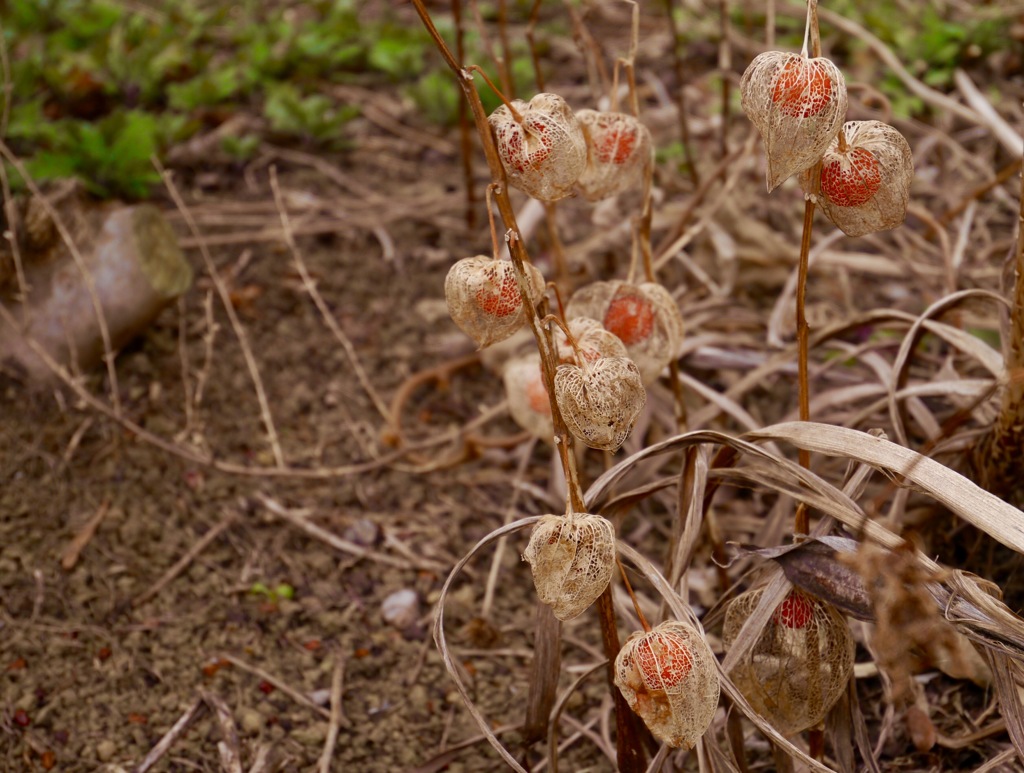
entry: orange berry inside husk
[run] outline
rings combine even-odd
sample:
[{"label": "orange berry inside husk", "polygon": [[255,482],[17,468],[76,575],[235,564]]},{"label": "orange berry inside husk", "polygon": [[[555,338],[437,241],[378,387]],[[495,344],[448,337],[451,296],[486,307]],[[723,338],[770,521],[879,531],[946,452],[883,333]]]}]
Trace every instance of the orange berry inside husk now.
[{"label": "orange berry inside husk", "polygon": [[822,166],[821,177],[821,191],[831,203],[838,206],[851,207],[859,206],[867,202],[879,191],[882,182],[880,165],[874,155],[865,148],[853,148],[842,157],[831,159]]},{"label": "orange berry inside husk", "polygon": [[636,145],[638,134],[637,128],[615,124],[605,129],[599,131],[593,142],[594,152],[599,161],[603,163],[611,163],[617,165],[622,165],[629,159]]},{"label": "orange berry inside husk", "polygon": [[606,330],[616,335],[627,347],[644,341],[651,335],[654,325],[654,311],[650,302],[641,296],[633,294],[624,294],[615,296],[609,305],[602,323]]},{"label": "orange berry inside husk", "polygon": [[675,637],[655,634],[646,636],[638,642],[634,655],[636,664],[643,676],[645,684],[656,689],[668,689],[678,686],[688,675],[693,665],[693,658],[685,643]]},{"label": "orange berry inside husk", "polygon": [[506,273],[493,278],[476,292],[475,301],[479,308],[487,314],[499,318],[505,318],[518,312],[521,304],[521,298],[517,282],[514,274]]},{"label": "orange berry inside husk", "polygon": [[775,624],[791,629],[804,629],[813,617],[814,609],[812,602],[800,593],[791,592],[778,606],[773,613],[772,620]]},{"label": "orange berry inside husk", "polygon": [[794,54],[781,68],[774,79],[771,100],[785,115],[797,118],[809,118],[823,111],[832,99],[832,78],[810,60]]},{"label": "orange berry inside husk", "polygon": [[526,394],[529,406],[534,412],[544,415],[551,415],[551,408],[548,393],[543,380],[543,374],[538,370],[536,376],[529,381],[526,386]]}]

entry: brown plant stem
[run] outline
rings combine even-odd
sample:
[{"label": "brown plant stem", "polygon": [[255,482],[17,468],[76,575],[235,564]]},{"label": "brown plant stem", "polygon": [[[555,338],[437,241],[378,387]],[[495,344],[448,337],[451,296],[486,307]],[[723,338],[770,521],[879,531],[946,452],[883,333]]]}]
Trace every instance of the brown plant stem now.
[{"label": "brown plant stem", "polygon": [[729,10],[728,0],[719,0],[720,26],[719,58],[718,65],[721,81],[722,120],[720,138],[720,155],[723,159],[728,156],[728,134],[730,123],[730,86],[731,56]]},{"label": "brown plant stem", "polygon": [[[454,57],[437,30],[422,0],[412,0],[417,12],[445,61],[454,74],[470,105],[493,181],[497,186],[494,196],[507,231],[509,251],[514,266],[527,319],[541,355],[542,371],[550,402],[554,432],[554,442],[566,479],[570,507],[577,512],[586,512],[573,447],[573,439],[567,429],[554,397],[554,377],[557,361],[550,338],[541,323],[537,311],[528,294],[529,283],[525,268],[529,259],[519,234],[515,213],[508,195],[507,180],[482,103],[472,81],[472,76]],[[609,661],[609,686],[616,704],[617,750],[620,771],[624,773],[643,773],[646,767],[635,718],[621,694],[614,686],[611,663],[620,649],[610,588],[606,588],[597,604],[605,651]],[[553,702],[545,713],[550,715]]]},{"label": "brown plant stem", "polygon": [[498,63],[501,81],[506,92],[511,98],[515,98],[516,94],[515,84],[512,76],[510,64],[510,56],[511,48],[508,36],[508,23],[507,0],[498,0],[497,16],[499,31],[499,40],[502,52]]},{"label": "brown plant stem", "polygon": [[538,93],[543,93],[546,89],[540,61],[536,46],[535,33],[536,28],[539,18],[539,14],[542,0],[534,0],[529,16],[529,20],[525,33],[534,70],[535,82],[537,87]]},{"label": "brown plant stem", "polygon": [[523,116],[512,104],[508,97],[496,86],[483,69],[479,65],[467,65],[464,70],[466,77],[472,78],[472,72],[479,73],[485,82],[492,91],[502,102],[510,112],[512,117],[516,122],[521,124],[523,120]]},{"label": "brown plant stem", "polygon": [[640,623],[645,633],[649,633],[651,628],[642,610],[630,583],[624,567],[618,556],[616,554],[616,563],[628,594],[632,602]]},{"label": "brown plant stem", "polygon": [[[810,421],[808,359],[809,327],[806,318],[806,289],[812,228],[815,203],[810,199],[806,199],[805,205],[796,294],[796,318],[798,349],[799,413],[801,421]],[[794,534],[809,534],[809,521],[806,506],[801,503],[797,508],[794,525]],[[801,449],[798,456],[800,465],[806,468],[810,466],[809,452]]]},{"label": "brown plant stem", "polygon": [[[476,228],[475,189],[473,173],[473,154],[468,109],[468,102],[464,94],[460,94],[458,105],[458,119],[460,143],[460,158],[466,195],[466,223],[469,230]],[[464,60],[465,54],[464,40],[465,36],[462,14],[461,0],[451,0],[451,4],[456,40],[456,54],[459,61]]]},{"label": "brown plant stem", "polygon": [[673,38],[672,53],[673,65],[677,83],[675,96],[677,105],[680,139],[690,178],[694,186],[700,186],[700,175],[694,159],[685,93],[685,69],[681,51],[682,44],[681,35],[675,13],[676,0],[664,0],[667,15],[669,20]]}]

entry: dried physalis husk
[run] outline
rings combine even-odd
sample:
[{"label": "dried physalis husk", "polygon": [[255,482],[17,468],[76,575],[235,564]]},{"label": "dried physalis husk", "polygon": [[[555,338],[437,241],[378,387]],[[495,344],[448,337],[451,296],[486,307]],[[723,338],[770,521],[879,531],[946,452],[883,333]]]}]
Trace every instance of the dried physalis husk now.
[{"label": "dried physalis husk", "polygon": [[692,748],[710,725],[718,704],[720,687],[713,654],[701,634],[685,622],[667,621],[648,632],[636,632],[630,636],[615,660],[614,681],[633,711],[639,715],[656,738],[673,748]]},{"label": "dried physalis husk", "polygon": [[544,515],[535,526],[523,558],[530,564],[537,593],[541,602],[550,605],[555,616],[562,622],[577,617],[597,599],[609,584],[615,565],[615,535],[613,525],[606,519],[598,515],[571,512],[565,515]]},{"label": "dried physalis husk", "polygon": [[614,112],[602,112],[586,109],[577,112],[576,116],[582,128],[586,140],[587,154],[586,166],[577,183],[585,198],[589,201],[605,199],[630,188],[642,178],[644,165],[651,160],[652,142],[649,130],[635,116]]},{"label": "dried physalis husk", "polygon": [[[483,255],[461,259],[449,270],[445,283],[445,294],[449,313],[454,322],[482,348],[510,337],[523,325],[526,315],[512,262],[493,259]],[[544,292],[545,284],[542,274],[535,266],[527,264],[526,268],[529,285],[528,291],[532,303],[537,303]]]},{"label": "dried physalis husk", "polygon": [[656,380],[664,368],[676,355],[682,342],[684,331],[682,318],[674,300],[661,284],[648,282],[636,285],[616,280],[608,282],[596,282],[582,288],[573,295],[566,309],[567,318],[587,317],[600,320],[604,328],[618,337],[626,347],[629,356],[639,369],[642,382],[646,385]]},{"label": "dried physalis husk", "polygon": [[502,370],[503,380],[509,405],[509,411],[514,421],[533,436],[552,443],[554,430],[549,397],[543,378],[540,355],[536,353],[526,355],[508,360]]},{"label": "dried physalis husk", "polygon": [[764,139],[767,161],[767,187],[770,192],[788,178],[816,164],[838,132],[846,114],[848,102],[844,77],[836,65],[826,58],[809,58],[796,54],[770,50],[756,57],[744,73],[740,84],[743,110]]},{"label": "dried physalis husk", "polygon": [[[578,317],[567,322],[569,329],[576,341],[582,355],[589,362],[595,362],[602,357],[628,357],[626,347],[617,336],[604,328],[598,320],[584,317]],[[576,363],[576,353],[560,328],[555,328],[555,338],[559,363]]]},{"label": "dried physalis husk", "polygon": [[[775,609],[755,645],[730,673],[730,677],[751,705],[783,735],[789,736],[819,724],[844,691],[853,669],[854,643],[846,620],[834,607],[794,589]],[[726,612],[723,639],[728,651],[744,623],[758,605],[763,589],[755,589],[742,594],[731,602]]]},{"label": "dried physalis husk", "polygon": [[593,362],[558,365],[554,381],[556,400],[567,427],[574,436],[590,447],[610,451],[616,451],[629,435],[646,401],[646,392],[638,369],[631,359],[623,357],[602,357]]},{"label": "dried physalis husk", "polygon": [[552,202],[570,195],[576,182],[585,168],[587,155],[586,144],[580,124],[564,99],[555,94],[540,93],[527,103],[514,99],[511,104],[522,117],[522,123],[518,122],[506,105],[499,106],[488,119],[494,132],[499,155],[511,185],[542,201]]},{"label": "dried physalis husk", "polygon": [[858,236],[898,227],[905,218],[913,172],[912,152],[908,142],[898,130],[879,121],[854,121],[845,123],[841,130],[845,147],[840,151],[839,135],[831,142],[822,160],[818,185],[814,185],[809,173],[801,176],[801,184],[807,193],[818,193],[816,200],[829,220],[849,236]]}]

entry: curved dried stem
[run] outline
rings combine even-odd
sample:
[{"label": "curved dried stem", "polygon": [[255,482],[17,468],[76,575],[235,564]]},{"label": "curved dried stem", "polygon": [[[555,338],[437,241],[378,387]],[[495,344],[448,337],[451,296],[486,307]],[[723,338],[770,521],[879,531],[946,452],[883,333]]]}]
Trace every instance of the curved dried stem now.
[{"label": "curved dried stem", "polygon": [[513,119],[518,123],[522,123],[523,117],[504,94],[502,90],[497,87],[481,67],[475,64],[464,67],[464,73],[471,73],[475,72],[479,73],[487,85],[509,110]]},{"label": "curved dried stem", "polygon": [[645,633],[649,633],[651,628],[643,612],[630,583],[624,567],[620,559],[616,555],[616,563],[619,569],[624,585],[631,600],[640,623]]}]

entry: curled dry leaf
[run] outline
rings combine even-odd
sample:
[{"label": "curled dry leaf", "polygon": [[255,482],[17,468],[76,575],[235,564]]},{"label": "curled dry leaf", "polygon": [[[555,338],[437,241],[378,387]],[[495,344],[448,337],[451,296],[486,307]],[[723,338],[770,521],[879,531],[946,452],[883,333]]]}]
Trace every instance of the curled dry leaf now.
[{"label": "curled dry leaf", "polygon": [[630,188],[642,178],[644,166],[651,158],[652,142],[649,130],[634,116],[622,113],[602,112],[587,109],[576,112],[576,116],[582,128],[586,142],[587,156],[586,166],[577,183],[587,201],[596,201],[607,198]]},{"label": "curled dry leaf", "polygon": [[502,370],[503,380],[509,405],[509,411],[514,421],[521,427],[535,437],[552,443],[554,430],[548,393],[544,382],[539,353],[533,353],[508,360]]},{"label": "curled dry leaf", "polygon": [[[525,311],[513,264],[509,261],[497,260],[483,255],[461,259],[448,272],[445,283],[445,295],[449,313],[455,323],[482,348],[511,337],[525,322]],[[543,294],[545,283],[541,273],[534,265],[527,265],[528,293],[532,303],[538,302]]]},{"label": "curled dry leaf", "polygon": [[767,187],[770,192],[788,178],[816,164],[838,132],[846,113],[848,102],[844,77],[838,67],[826,58],[808,58],[801,55],[777,51],[761,53],[752,61],[742,77],[740,86],[743,110],[762,135],[765,144],[767,160]]},{"label": "curled dry leaf", "polygon": [[530,564],[537,593],[541,602],[551,606],[554,614],[560,620],[565,621],[577,617],[597,599],[609,584],[615,565],[615,537],[614,528],[610,521],[598,515],[571,512],[565,515],[544,515],[535,526],[523,558]]},{"label": "curled dry leaf", "polygon": [[608,282],[596,282],[582,288],[574,294],[566,309],[566,316],[571,320],[582,316],[600,320],[604,328],[618,337],[626,347],[629,356],[637,366],[645,385],[654,382],[665,367],[676,355],[682,342],[684,332],[683,321],[675,301],[664,287],[656,283],[631,284],[617,280]]},{"label": "curled dry leaf", "polygon": [[549,93],[540,93],[527,103],[514,99],[511,104],[523,119],[519,123],[506,105],[499,106],[488,119],[494,132],[499,155],[511,185],[542,201],[552,202],[569,196],[586,165],[587,155],[586,144],[581,126],[563,97]]},{"label": "curled dry leaf", "polygon": [[691,749],[708,728],[718,705],[720,687],[712,652],[699,632],[688,624],[680,621],[667,621],[648,632],[636,632],[629,637],[615,661],[614,681],[634,712],[640,716],[655,737],[671,747]]},{"label": "curled dry leaf", "polygon": [[[794,590],[777,606],[755,645],[735,666],[729,676],[752,706],[782,734],[788,736],[819,724],[844,691],[853,668],[854,643],[846,621],[834,608],[798,590]],[[723,637],[726,650],[730,647],[746,620],[757,607],[763,589],[755,589],[742,594],[731,602],[726,612]]]},{"label": "curled dry leaf", "polygon": [[819,180],[816,186],[809,173],[801,176],[801,185],[808,194],[818,193],[816,200],[829,220],[849,236],[859,236],[897,227],[904,221],[909,197],[909,188],[913,178],[913,160],[909,143],[897,129],[878,121],[852,121],[842,126],[843,146],[842,150],[839,136],[832,140],[822,160]]},{"label": "curled dry leaf", "polygon": [[573,435],[590,447],[611,451],[617,450],[628,436],[646,401],[646,393],[638,368],[630,359],[623,357],[602,357],[592,363],[564,364],[558,367],[554,381],[556,399],[567,427]]}]

